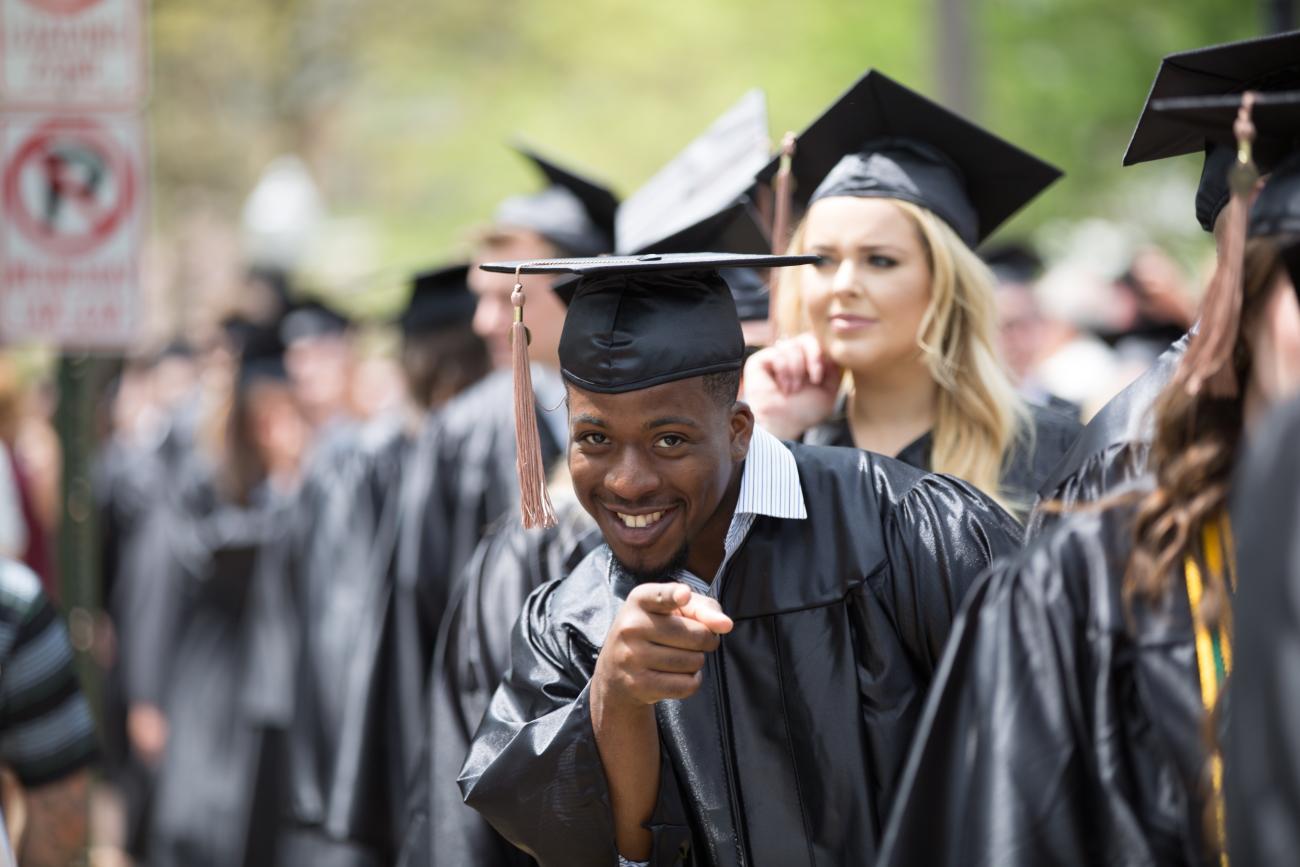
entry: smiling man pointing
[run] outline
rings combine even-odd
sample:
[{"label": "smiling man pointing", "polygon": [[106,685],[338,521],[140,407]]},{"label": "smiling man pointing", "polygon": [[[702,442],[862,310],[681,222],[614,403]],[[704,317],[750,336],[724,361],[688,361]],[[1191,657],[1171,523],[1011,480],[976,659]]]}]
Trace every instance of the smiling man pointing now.
[{"label": "smiling man pointing", "polygon": [[483,266],[516,272],[572,271],[580,277],[557,290],[570,302],[559,352],[571,414],[569,464],[576,493],[606,541],[567,577],[537,589],[526,602],[513,639],[512,664],[478,731],[459,781],[467,800],[510,840],[545,865],[687,864],[728,865],[871,863],[921,703],[957,606],[969,583],[993,559],[1018,547],[1017,525],[995,505],[963,482],[854,450],[784,444],[754,425],[750,409],[736,397],[745,348],[734,304],[717,268],[802,264],[810,258],[683,254]]}]

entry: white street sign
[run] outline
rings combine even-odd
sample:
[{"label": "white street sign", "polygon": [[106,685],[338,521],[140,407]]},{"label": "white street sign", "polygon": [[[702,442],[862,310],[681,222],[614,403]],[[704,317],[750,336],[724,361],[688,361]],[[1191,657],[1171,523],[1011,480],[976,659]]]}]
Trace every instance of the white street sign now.
[{"label": "white street sign", "polygon": [[62,110],[72,107],[100,110],[110,108],[138,108],[144,103],[147,87],[145,0],[0,0],[0,102],[10,107]]},{"label": "white street sign", "polygon": [[7,342],[43,341],[70,348],[109,349],[129,344],[136,324],[141,240],[145,225],[147,191],[145,137],[141,118],[133,114],[64,114],[8,113],[0,122],[0,334]]}]

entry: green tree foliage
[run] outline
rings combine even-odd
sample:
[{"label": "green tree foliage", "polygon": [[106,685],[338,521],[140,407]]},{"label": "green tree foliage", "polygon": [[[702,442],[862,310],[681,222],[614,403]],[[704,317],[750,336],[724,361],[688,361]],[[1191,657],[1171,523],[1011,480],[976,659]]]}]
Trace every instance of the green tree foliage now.
[{"label": "green tree foliage", "polygon": [[[536,185],[525,164],[504,146],[516,135],[628,193],[748,87],[767,91],[774,137],[806,123],[868,66],[875,66],[933,95],[941,93],[934,62],[938,22],[931,2],[723,0],[632,3],[625,0],[222,0],[155,0],[153,7],[154,79],[152,114],[160,232],[199,196],[233,220],[263,164],[275,154],[293,149],[309,160],[334,214],[356,219],[378,239],[373,266],[405,269],[462,251],[467,231],[485,220],[501,197]],[[1061,165],[1070,176],[1012,226],[1023,233],[1050,218],[1093,214],[1134,218],[1124,189],[1167,174],[1194,179],[1195,159],[1175,166],[1120,169],[1121,154],[1161,54],[1258,32],[1259,15],[1238,0],[970,0],[974,25],[971,81],[977,119]],[[1190,197],[1173,226],[1192,228]]]}]

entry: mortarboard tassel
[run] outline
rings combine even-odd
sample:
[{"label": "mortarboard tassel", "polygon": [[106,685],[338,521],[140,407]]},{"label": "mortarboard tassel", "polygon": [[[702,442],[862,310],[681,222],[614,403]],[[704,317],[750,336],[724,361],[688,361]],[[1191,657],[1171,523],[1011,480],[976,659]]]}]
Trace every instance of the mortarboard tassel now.
[{"label": "mortarboard tassel", "polygon": [[1240,385],[1232,361],[1241,316],[1243,263],[1250,200],[1259,176],[1251,154],[1255,131],[1251,117],[1255,93],[1246,91],[1234,125],[1234,135],[1238,144],[1238,156],[1229,172],[1230,199],[1224,216],[1225,224],[1222,251],[1213,277],[1203,300],[1197,327],[1179,372],[1188,394],[1196,395],[1204,385],[1212,398],[1232,398],[1238,394]]},{"label": "mortarboard tassel", "polygon": [[[796,135],[792,132],[787,132],[782,141],[780,166],[774,180],[774,202],[771,240],[773,255],[784,255],[790,242],[790,230],[789,226],[792,207],[792,161],[796,146]],[[775,331],[777,324],[777,312],[778,274],[774,269],[769,280],[769,322]]]},{"label": "mortarboard tassel", "polygon": [[547,491],[545,466],[542,457],[528,352],[529,334],[523,320],[523,310],[526,299],[518,270],[510,301],[514,307],[514,319],[511,330],[514,406],[517,452],[517,472],[520,488],[520,504],[523,526],[527,529],[555,527],[556,516]]}]

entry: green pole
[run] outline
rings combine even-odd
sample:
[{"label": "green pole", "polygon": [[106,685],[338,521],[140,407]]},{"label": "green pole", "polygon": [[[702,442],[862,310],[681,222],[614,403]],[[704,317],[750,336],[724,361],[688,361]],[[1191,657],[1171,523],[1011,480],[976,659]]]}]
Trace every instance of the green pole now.
[{"label": "green pole", "polygon": [[95,363],[91,356],[84,354],[64,354],[60,360],[57,379],[58,399],[55,422],[62,451],[62,508],[57,547],[62,611],[66,614],[72,646],[77,653],[81,682],[97,718],[101,717],[99,674],[90,653],[95,637],[96,613],[100,606],[96,522],[91,483],[94,441]]}]

